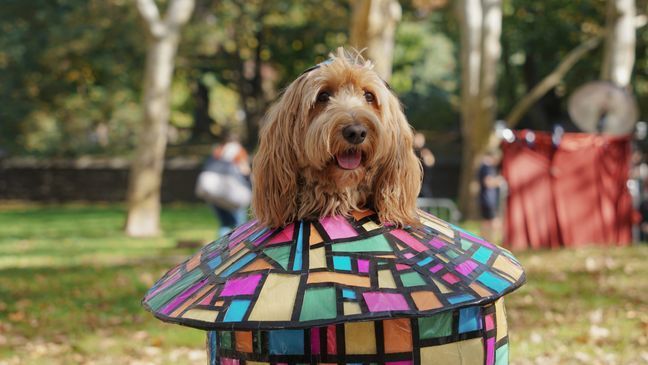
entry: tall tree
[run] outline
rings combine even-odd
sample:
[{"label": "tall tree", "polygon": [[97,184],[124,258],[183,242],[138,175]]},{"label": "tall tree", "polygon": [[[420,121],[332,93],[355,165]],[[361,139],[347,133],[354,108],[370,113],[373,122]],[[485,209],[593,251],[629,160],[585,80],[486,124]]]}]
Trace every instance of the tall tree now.
[{"label": "tall tree", "polygon": [[129,236],[151,236],[159,233],[160,204],[160,190],[167,139],[167,132],[170,110],[170,90],[176,55],[182,26],[189,20],[194,8],[194,0],[170,0],[166,13],[162,19],[154,0],[137,0],[137,8],[145,24],[147,35],[147,51],[142,103],[143,111],[143,118],[137,146],[130,170],[128,193],[128,211],[125,230]]},{"label": "tall tree", "polygon": [[619,87],[628,87],[631,79],[632,71],[635,60],[636,33],[636,9],[635,0],[608,0],[606,13],[606,34],[604,48],[603,63],[601,71],[601,78],[612,82]]},{"label": "tall tree", "polygon": [[397,0],[355,0],[352,5],[352,14],[350,36],[350,44],[358,50],[366,49],[366,56],[374,62],[376,72],[385,80],[389,81],[392,71],[393,55],[395,40],[396,26],[401,18],[402,10],[400,5]]},{"label": "tall tree", "polygon": [[486,150],[494,125],[497,107],[496,98],[497,65],[499,61],[501,50],[500,40],[502,21],[502,5],[501,0],[460,0],[456,2],[461,31],[461,56],[462,69],[461,73],[462,157],[461,177],[459,202],[462,212],[469,217],[476,217],[477,207],[477,193],[476,170],[483,154]]}]

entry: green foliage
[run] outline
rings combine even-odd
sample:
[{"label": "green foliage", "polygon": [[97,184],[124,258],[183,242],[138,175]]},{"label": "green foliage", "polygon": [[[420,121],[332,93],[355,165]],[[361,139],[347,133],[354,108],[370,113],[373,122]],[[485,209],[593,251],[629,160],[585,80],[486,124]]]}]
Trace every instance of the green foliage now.
[{"label": "green foliage", "polygon": [[410,122],[415,128],[425,130],[445,130],[457,128],[458,114],[457,97],[459,84],[459,67],[456,55],[458,51],[457,45],[453,41],[451,32],[445,32],[445,24],[449,15],[446,10],[433,13],[426,19],[417,18],[412,8],[407,14],[398,28],[396,39],[396,46],[391,84],[403,102],[406,114]]},{"label": "green foliage", "polygon": [[141,33],[124,24],[136,24],[136,15],[130,2],[114,0],[36,0],[32,1],[8,0],[0,3],[0,26],[3,32],[0,41],[0,99],[5,101],[0,113],[0,145],[34,154],[63,155],[92,151],[102,144],[111,143],[115,149],[126,148],[131,137],[133,127],[138,121],[138,92],[142,71],[143,51]]},{"label": "green foliage", "polygon": [[[520,0],[509,0],[504,2],[504,10],[502,36],[502,66],[498,89],[500,117],[504,117],[513,107],[518,100],[547,75],[560,63],[566,54],[585,40],[600,34],[605,26],[605,0],[578,0],[567,2],[559,0],[536,1]],[[541,100],[535,111],[522,122],[520,126],[548,130],[555,122],[567,122],[566,103],[568,95],[581,85],[599,78],[602,55],[602,47],[583,58],[568,74],[561,84]]]},{"label": "green foliage", "polygon": [[[0,4],[0,98],[0,148],[19,154],[50,156],[75,156],[87,154],[125,154],[132,150],[136,130],[140,122],[140,97],[146,44],[145,33],[133,2],[124,0],[2,0]],[[326,59],[329,52],[347,43],[351,4],[345,0],[267,1],[197,0],[194,16],[183,30],[173,83],[170,144],[194,143],[199,105],[197,86],[200,82],[208,88],[207,126],[201,131],[217,131],[224,125],[253,128],[278,92],[305,69]],[[458,106],[460,78],[458,26],[451,3],[426,15],[416,5],[417,1],[402,1],[403,18],[397,30],[392,86],[402,99],[406,114],[417,129],[440,132],[457,131],[460,119]],[[604,25],[605,0],[546,1],[504,0],[503,49],[498,86],[498,117],[504,117],[521,97],[555,67],[567,53],[585,39],[600,33]],[[525,118],[520,126],[547,130],[554,122],[568,120],[565,104],[568,96],[579,85],[598,78],[601,61],[601,48],[579,62],[560,85],[541,100]],[[637,56],[633,85],[645,120],[648,110],[648,32],[639,31],[637,42]],[[646,0],[637,0],[637,10],[645,9]],[[167,1],[159,1],[160,10],[164,13]]]}]

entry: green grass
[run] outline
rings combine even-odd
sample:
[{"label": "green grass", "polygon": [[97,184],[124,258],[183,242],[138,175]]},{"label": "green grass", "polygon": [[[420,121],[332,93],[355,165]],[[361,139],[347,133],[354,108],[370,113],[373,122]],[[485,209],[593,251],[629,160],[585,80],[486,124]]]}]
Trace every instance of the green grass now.
[{"label": "green grass", "polygon": [[[194,250],[176,248],[178,241],[208,241],[216,232],[216,221],[208,208],[202,205],[177,205],[164,207],[162,216],[163,236],[149,239],[132,239],[123,235],[124,208],[118,205],[79,205],[49,206],[0,204],[0,364],[73,364],[82,363],[105,364],[189,364],[205,362],[203,332],[159,322],[141,308],[140,300],[148,287],[167,270]],[[597,248],[517,253],[527,270],[528,284],[506,298],[511,332],[511,359],[513,364],[643,364],[648,357],[648,245],[625,248]]]}]

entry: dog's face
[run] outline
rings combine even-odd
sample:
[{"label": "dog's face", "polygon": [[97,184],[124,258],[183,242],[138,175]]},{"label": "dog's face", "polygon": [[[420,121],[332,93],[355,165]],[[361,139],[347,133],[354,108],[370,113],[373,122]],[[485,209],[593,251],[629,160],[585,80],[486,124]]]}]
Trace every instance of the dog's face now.
[{"label": "dog's face", "polygon": [[253,212],[261,222],[274,227],[283,225],[297,219],[339,214],[346,215],[369,204],[374,206],[382,220],[401,225],[414,224],[416,197],[420,188],[421,166],[412,149],[412,132],[403,114],[397,99],[367,62],[359,62],[340,51],[332,60],[305,73],[295,80],[269,112],[260,135],[260,147],[253,164]]},{"label": "dog's face", "polygon": [[386,136],[385,130],[389,126],[383,125],[385,104],[390,95],[382,80],[367,67],[334,62],[311,71],[311,75],[305,75],[309,86],[311,104],[306,115],[296,124],[296,130],[299,136],[303,136],[303,141],[297,147],[299,168],[304,170],[303,176],[306,184],[317,182],[328,185],[328,191],[356,188],[370,183],[369,179],[381,155],[388,152],[379,148]]}]

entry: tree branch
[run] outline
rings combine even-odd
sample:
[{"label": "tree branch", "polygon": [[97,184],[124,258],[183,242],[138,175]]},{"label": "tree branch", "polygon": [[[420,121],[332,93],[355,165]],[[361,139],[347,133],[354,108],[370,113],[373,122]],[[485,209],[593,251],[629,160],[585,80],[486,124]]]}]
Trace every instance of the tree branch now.
[{"label": "tree branch", "polygon": [[137,0],[136,5],[140,15],[142,17],[146,24],[147,29],[151,35],[155,37],[159,37],[163,36],[166,31],[165,27],[166,28],[161,20],[158,8],[154,1],[155,0]]},{"label": "tree branch", "polygon": [[515,127],[519,121],[533,104],[537,101],[560,82],[573,66],[589,52],[597,47],[600,43],[602,36],[597,36],[582,43],[567,54],[561,63],[548,75],[541,81],[527,94],[517,103],[505,119],[509,128]]},{"label": "tree branch", "polygon": [[195,0],[172,0],[165,14],[164,22],[166,26],[172,29],[177,29],[185,24],[190,18],[193,12],[195,4]]},{"label": "tree branch", "polygon": [[172,31],[176,31],[188,21],[192,14],[195,4],[195,0],[172,0],[167,9],[163,20],[161,19],[159,10],[154,0],[137,0],[137,7],[140,15],[146,23],[147,29],[151,35],[156,38],[162,38]]}]

